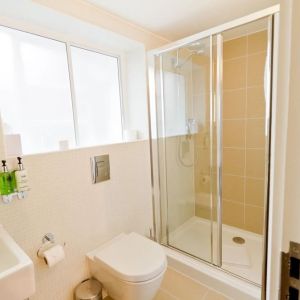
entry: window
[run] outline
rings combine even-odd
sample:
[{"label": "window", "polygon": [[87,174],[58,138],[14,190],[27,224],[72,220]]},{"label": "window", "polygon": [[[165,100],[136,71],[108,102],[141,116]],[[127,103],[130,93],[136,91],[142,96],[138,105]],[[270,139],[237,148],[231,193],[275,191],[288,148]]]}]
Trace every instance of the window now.
[{"label": "window", "polygon": [[119,81],[118,58],[75,47],[71,47],[71,52],[75,93],[78,128],[78,141],[81,146],[85,146],[105,143],[116,142],[122,140],[122,128]]},{"label": "window", "polygon": [[0,34],[0,102],[2,121],[5,135],[16,134],[21,137],[23,153],[34,153],[48,151],[58,150],[60,140],[68,140],[71,146],[74,145],[74,133],[68,69],[65,44],[55,41],[19,31],[1,27]]},{"label": "window", "polygon": [[[122,140],[122,117],[119,74],[119,63],[117,57],[110,56],[68,45],[62,42],[0,26],[0,107],[4,132],[8,146],[10,137],[16,137],[21,140],[22,154],[28,154],[59,150],[63,144],[65,147],[84,146],[118,142]],[[70,54],[68,62],[67,50]]]}]

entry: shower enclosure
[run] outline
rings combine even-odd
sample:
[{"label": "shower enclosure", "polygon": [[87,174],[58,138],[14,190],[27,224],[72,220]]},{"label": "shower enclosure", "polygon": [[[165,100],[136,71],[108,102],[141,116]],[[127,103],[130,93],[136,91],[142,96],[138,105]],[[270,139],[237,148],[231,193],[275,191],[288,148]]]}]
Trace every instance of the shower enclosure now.
[{"label": "shower enclosure", "polygon": [[258,286],[263,284],[267,235],[269,159],[272,70],[272,61],[274,21],[278,14],[278,8],[271,8],[181,40],[151,52],[149,56],[151,139],[154,203],[155,234],[158,241],[164,245],[206,262],[242,278]]}]

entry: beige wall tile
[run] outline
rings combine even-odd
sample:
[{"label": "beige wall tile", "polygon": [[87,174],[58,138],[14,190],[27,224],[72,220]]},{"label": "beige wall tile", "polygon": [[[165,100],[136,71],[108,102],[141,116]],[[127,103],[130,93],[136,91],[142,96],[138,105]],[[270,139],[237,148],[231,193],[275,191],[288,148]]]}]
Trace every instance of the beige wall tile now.
[{"label": "beige wall tile", "polygon": [[250,206],[246,205],[245,214],[245,229],[256,233],[261,234],[263,233],[264,221],[264,209],[260,207]]},{"label": "beige wall tile", "polygon": [[[265,106],[263,82],[267,40],[267,35],[265,31],[248,36],[225,42],[223,49],[224,66],[223,105],[223,148],[223,182],[224,219],[226,224],[245,229],[244,211],[249,208],[247,229],[256,232],[262,232],[262,221],[253,216],[253,206],[263,209],[264,204],[264,190],[265,156],[264,150],[265,146],[264,126]],[[210,219],[210,209],[205,203],[197,201],[195,209],[196,215]],[[197,192],[204,194],[210,191],[201,185],[199,171],[195,171],[195,182]],[[201,159],[206,157],[203,153],[197,158],[200,163],[196,164],[197,170],[206,165]],[[252,212],[253,224],[249,221]],[[198,146],[202,143],[199,136]],[[256,214],[261,215],[261,210]]]},{"label": "beige wall tile", "polygon": [[197,165],[198,171],[202,174],[209,174],[210,170],[210,150],[207,146],[207,148],[198,148],[197,151],[197,158],[196,156],[197,161]]},{"label": "beige wall tile", "polygon": [[265,116],[265,105],[264,90],[263,86],[255,86],[257,87],[252,87],[247,89],[247,103],[246,116],[249,118],[260,118]]},{"label": "beige wall tile", "polygon": [[[238,38],[224,43],[224,80],[223,103],[223,147],[228,147],[223,152],[223,180],[224,218],[226,223],[237,227],[244,228],[244,209],[248,209],[248,204],[263,207],[264,203],[264,183],[265,161],[264,146],[265,148],[264,123],[265,106],[263,84],[264,68],[266,55],[267,35],[265,31],[256,33],[247,37]],[[253,224],[257,221],[258,225],[252,224],[249,220],[249,212],[248,215],[248,228],[256,232],[261,231],[262,222],[253,216]],[[240,149],[228,149],[231,147],[246,148],[246,150]],[[263,179],[257,180],[248,177],[257,177]],[[249,148],[260,148],[263,150],[249,149]],[[227,120],[229,119],[242,119],[240,120]]]},{"label": "beige wall tile", "polygon": [[245,161],[245,150],[241,149],[231,149],[225,148],[227,149],[223,149],[223,174],[228,174],[242,176],[244,175]]},{"label": "beige wall tile", "polygon": [[[189,81],[191,89],[190,90],[186,90],[186,92],[190,91],[194,93],[192,94],[195,95],[204,94],[208,92],[210,88],[210,65],[206,65],[198,66],[193,65],[193,71],[192,76]],[[186,77],[191,76],[190,71],[190,67],[187,63],[185,65],[181,67],[181,71],[185,66],[186,73],[187,71]]]},{"label": "beige wall tile", "polygon": [[[203,195],[209,195],[211,191],[211,188],[209,178],[209,174],[203,174],[199,172],[196,169],[195,174],[195,180],[194,178],[195,183],[195,187],[196,193]],[[199,169],[199,167],[197,166],[195,167]]]},{"label": "beige wall tile", "polygon": [[240,203],[223,200],[223,223],[228,225],[235,226],[239,228],[243,228],[244,224],[244,205]]},{"label": "beige wall tile", "polygon": [[264,94],[264,86],[262,83],[262,85],[251,87],[248,86],[247,89],[247,100],[250,101],[254,99],[264,99],[265,95]]},{"label": "beige wall tile", "polygon": [[198,217],[210,220],[211,218],[211,211],[210,209],[206,207],[202,207],[201,205],[197,204],[195,206],[195,215]]},{"label": "beige wall tile", "polygon": [[255,54],[248,57],[247,70],[247,86],[249,87],[258,85],[262,85],[264,81],[264,70],[266,57],[266,53],[258,53],[260,54]]},{"label": "beige wall tile", "polygon": [[210,118],[210,95],[209,90],[206,92],[200,92],[199,94],[193,93],[193,111],[194,117],[199,119],[203,120],[203,116],[205,118],[204,121],[209,122]]},{"label": "beige wall tile", "polygon": [[216,208],[215,210],[216,204],[216,198],[214,192],[213,195],[213,201],[214,205],[212,209],[211,206],[210,199],[210,195],[205,195],[205,199],[203,196],[204,195],[196,195],[195,211],[195,215],[209,220],[212,218],[215,220],[216,220]]},{"label": "beige wall tile", "polygon": [[266,29],[265,31],[261,31],[250,35],[248,37],[248,53],[251,54],[258,52],[265,51],[267,51],[267,43],[268,37]]},{"label": "beige wall tile", "polygon": [[223,147],[233,147],[244,148],[245,146],[245,120],[223,120]]},{"label": "beige wall tile", "polygon": [[225,90],[228,89],[234,89],[245,88],[246,84],[246,59],[244,56],[243,58],[233,59],[234,60],[225,61],[223,66],[224,66],[223,86]]},{"label": "beige wall tile", "polygon": [[246,175],[247,177],[264,178],[265,176],[265,150],[248,149],[246,151]]},{"label": "beige wall tile", "polygon": [[[193,64],[196,64],[200,66],[206,66],[209,70],[210,66],[210,57],[206,55],[200,54],[196,54],[192,56],[192,57]],[[190,51],[189,54],[187,55],[190,55]]]},{"label": "beige wall tile", "polygon": [[172,269],[168,268],[162,283],[162,289],[171,294],[176,296],[179,299],[199,300],[207,293],[208,289],[197,282],[179,273]]},{"label": "beige wall tile", "polygon": [[237,57],[245,56],[247,53],[247,37],[245,36],[243,37],[227,41],[223,44],[223,59],[225,60]]},{"label": "beige wall tile", "polygon": [[237,89],[239,90],[228,91],[224,91],[223,94],[223,119],[232,119],[243,118],[245,117],[246,109],[246,89]]},{"label": "beige wall tile", "polygon": [[264,119],[249,119],[247,120],[246,131],[246,147],[249,148],[264,148],[266,139],[265,138],[265,123]]},{"label": "beige wall tile", "polygon": [[260,179],[246,178],[246,184],[245,203],[248,204],[263,207],[264,207],[265,187],[265,181],[262,179]]},{"label": "beige wall tile", "polygon": [[201,204],[197,203],[196,202],[195,209],[195,214],[198,218],[199,217],[210,220],[211,218],[211,210],[210,208],[206,206],[202,206]]},{"label": "beige wall tile", "polygon": [[222,184],[223,192],[222,196],[224,200],[225,199],[237,202],[244,202],[244,195],[245,181],[244,177],[234,176],[229,175],[225,175],[224,174]]},{"label": "beige wall tile", "polygon": [[204,131],[202,130],[199,131],[199,132],[193,135],[194,143],[195,147],[202,147],[204,138],[204,133],[203,135]]},{"label": "beige wall tile", "polygon": [[205,148],[209,147],[210,143],[210,130],[209,125],[207,122],[206,126],[201,129],[198,133],[193,135],[194,142],[196,147],[199,148]]}]

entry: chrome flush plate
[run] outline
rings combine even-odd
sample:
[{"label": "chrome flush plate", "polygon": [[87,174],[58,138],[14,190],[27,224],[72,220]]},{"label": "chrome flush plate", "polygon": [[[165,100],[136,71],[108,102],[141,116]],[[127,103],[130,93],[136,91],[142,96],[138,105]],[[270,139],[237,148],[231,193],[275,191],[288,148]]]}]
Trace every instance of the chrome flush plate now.
[{"label": "chrome flush plate", "polygon": [[110,170],[109,155],[107,154],[108,155],[104,155],[96,156],[91,158],[92,180],[93,184],[109,180],[110,178]]}]

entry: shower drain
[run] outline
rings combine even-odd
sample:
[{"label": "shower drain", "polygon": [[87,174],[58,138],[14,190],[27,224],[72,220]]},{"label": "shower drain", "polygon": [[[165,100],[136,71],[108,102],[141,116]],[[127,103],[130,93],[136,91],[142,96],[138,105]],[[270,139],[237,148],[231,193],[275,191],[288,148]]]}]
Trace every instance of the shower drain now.
[{"label": "shower drain", "polygon": [[233,239],[232,239],[234,243],[240,244],[244,244],[245,243],[245,239],[241,237],[235,236],[237,237],[233,237]]}]

